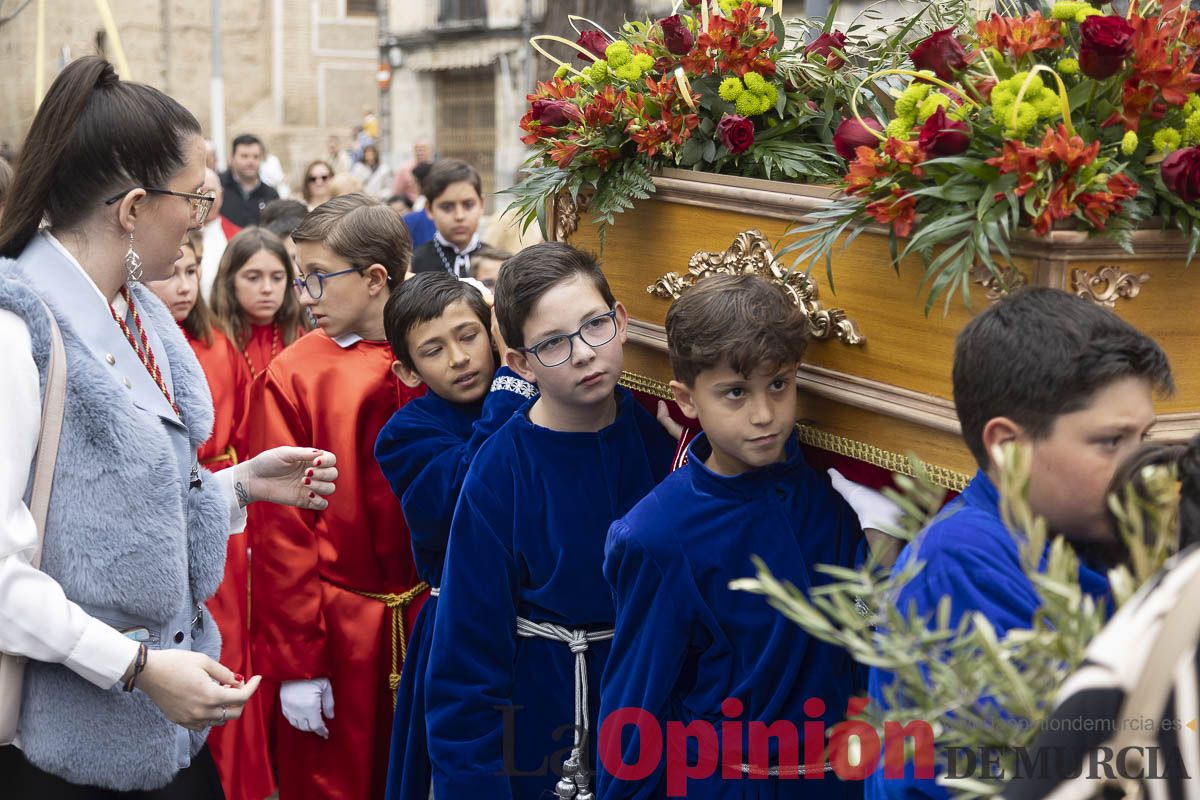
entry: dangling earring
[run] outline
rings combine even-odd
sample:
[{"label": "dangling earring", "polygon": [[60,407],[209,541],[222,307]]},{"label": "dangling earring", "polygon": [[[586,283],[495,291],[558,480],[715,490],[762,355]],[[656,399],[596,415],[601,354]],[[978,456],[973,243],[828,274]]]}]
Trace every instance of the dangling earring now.
[{"label": "dangling earring", "polygon": [[129,247],[124,259],[125,266],[127,270],[130,281],[138,281],[142,276],[142,259],[134,249],[134,235],[131,230],[129,237]]}]

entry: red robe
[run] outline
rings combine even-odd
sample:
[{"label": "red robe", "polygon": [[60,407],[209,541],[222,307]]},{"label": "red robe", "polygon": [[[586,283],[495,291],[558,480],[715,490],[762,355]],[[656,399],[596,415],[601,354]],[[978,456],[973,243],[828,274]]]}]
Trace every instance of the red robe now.
[{"label": "red robe", "polygon": [[242,356],[249,373],[251,381],[257,377],[265,370],[284,347],[283,331],[281,326],[277,324],[269,325],[252,325],[250,337],[242,351]]},{"label": "red robe", "polygon": [[[358,593],[403,594],[418,585],[407,528],[400,507],[373,455],[376,436],[394,412],[417,394],[403,386],[391,373],[392,354],[387,343],[360,341],[344,349],[322,331],[313,331],[289,347],[253,385],[246,428],[252,453],[282,444],[323,448],[337,455],[338,482],[328,508],[321,513],[259,503],[250,507],[250,526],[256,531],[252,575],[254,617],[252,635],[255,668],[277,681],[326,677],[332,681],[336,717],[328,721],[329,740],[295,730],[280,715],[276,732],[280,796],[292,800],[372,800],[384,795],[395,687],[388,684],[393,668],[393,616],[384,602]],[[406,632],[412,629],[423,595],[402,610]]]},{"label": "red robe", "polygon": [[[190,336],[186,336],[204,371],[212,394],[215,414],[212,437],[198,450],[198,458],[207,469],[216,471],[233,466],[246,454],[236,451],[235,434],[244,412],[249,375],[244,359],[229,339],[220,330],[213,330],[211,346]],[[268,749],[266,704],[260,691],[245,708],[241,719],[211,729],[208,744],[218,768],[227,800],[261,800],[276,791]],[[222,634],[221,662],[230,669],[247,677],[253,674],[248,634],[249,566],[246,536],[234,535],[228,539],[225,576],[216,593],[207,604]]]}]

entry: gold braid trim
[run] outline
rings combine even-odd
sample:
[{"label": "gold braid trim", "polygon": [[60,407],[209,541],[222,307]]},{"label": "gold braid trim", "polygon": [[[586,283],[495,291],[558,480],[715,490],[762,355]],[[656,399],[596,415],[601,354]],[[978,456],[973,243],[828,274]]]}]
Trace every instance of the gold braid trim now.
[{"label": "gold braid trim", "polygon": [[215,456],[203,460],[199,463],[206,466],[226,462],[231,466],[235,466],[239,463],[236,450],[231,443],[223,452]]},{"label": "gold braid trim", "polygon": [[[873,445],[821,431],[812,425],[798,423],[796,427],[801,442],[814,447],[878,466],[891,472],[912,476],[913,472],[907,457],[899,453],[882,449]],[[674,399],[668,384],[649,377],[625,371],[622,376],[620,383],[628,388],[667,400]],[[970,476],[953,470],[932,464],[926,464],[930,478],[939,486],[960,493],[970,480]]]},{"label": "gold braid trim", "polygon": [[401,668],[406,658],[407,648],[404,615],[404,609],[423,592],[429,589],[429,583],[422,582],[401,594],[381,594],[349,589],[353,594],[382,602],[391,612],[391,670],[388,681],[393,697],[393,706],[396,706],[396,694],[401,678]]}]

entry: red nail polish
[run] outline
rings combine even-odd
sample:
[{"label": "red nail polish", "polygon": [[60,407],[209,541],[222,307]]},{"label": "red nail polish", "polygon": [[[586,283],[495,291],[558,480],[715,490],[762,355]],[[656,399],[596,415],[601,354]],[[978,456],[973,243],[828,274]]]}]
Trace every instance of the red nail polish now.
[{"label": "red nail polish", "polygon": [[321,462],[321,459],[316,459],[314,462],[314,466],[320,466]]},{"label": "red nail polish", "polygon": [[244,678],[241,674],[235,674],[235,680],[239,683],[244,683],[245,679]]},{"label": "red nail polish", "polygon": [[306,477],[312,477],[314,473],[314,469],[308,469],[306,473]]},{"label": "red nail polish", "polygon": [[311,492],[310,491],[309,496],[310,499],[315,498],[315,493]]},{"label": "red nail polish", "polygon": [[310,485],[311,481],[309,478],[305,478],[304,480],[304,484],[306,485]]}]

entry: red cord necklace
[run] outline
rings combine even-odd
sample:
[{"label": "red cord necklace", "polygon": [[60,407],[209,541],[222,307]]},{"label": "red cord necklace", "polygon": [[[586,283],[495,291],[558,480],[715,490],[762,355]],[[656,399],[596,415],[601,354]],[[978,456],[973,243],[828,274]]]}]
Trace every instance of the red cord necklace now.
[{"label": "red cord necklace", "polygon": [[178,416],[182,417],[179,409],[173,400],[163,378],[139,315],[127,286],[123,286],[120,290],[120,294],[126,301],[133,318],[135,328],[138,334],[136,338],[123,318],[119,316],[114,308],[110,304],[110,312],[149,374],[154,380],[168,403]]},{"label": "red cord necklace", "polygon": [[[279,351],[280,347],[280,329],[278,323],[272,323],[272,327],[273,333],[270,360],[273,360]],[[241,352],[248,366],[252,378],[258,377],[258,373],[255,369],[251,358],[249,354],[249,342],[247,342],[247,347]]]}]

